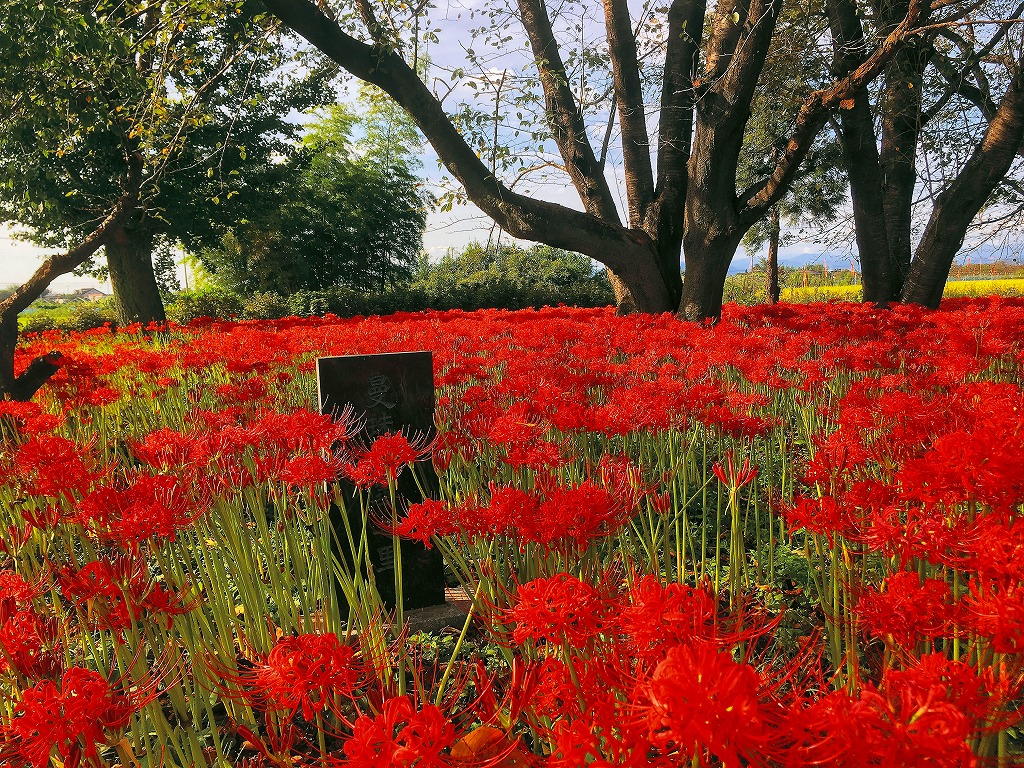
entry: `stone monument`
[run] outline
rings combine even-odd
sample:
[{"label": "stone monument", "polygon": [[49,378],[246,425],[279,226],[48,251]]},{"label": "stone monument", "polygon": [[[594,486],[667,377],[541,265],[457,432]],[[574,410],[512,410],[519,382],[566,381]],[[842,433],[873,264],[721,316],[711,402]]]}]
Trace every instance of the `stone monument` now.
[{"label": "stone monument", "polygon": [[[424,351],[320,358],[316,361],[320,411],[337,417],[349,404],[361,426],[352,439],[369,447],[380,435],[401,431],[409,437],[428,441],[434,438],[434,389],[432,352]],[[422,543],[402,540],[400,544],[404,610],[445,604],[445,586],[442,557],[437,549],[427,549]],[[396,608],[393,537],[371,523],[367,532],[370,560],[379,593],[388,609]],[[344,479],[339,482],[354,536],[360,537],[362,518],[355,485]],[[404,468],[397,478],[398,497],[410,503],[420,502],[422,495],[410,468]],[[420,462],[415,469],[428,496],[437,496],[439,482],[429,459]],[[376,487],[370,490],[369,508],[380,510],[390,509],[388,489]],[[331,520],[341,542],[346,541],[340,507],[332,505]],[[354,555],[344,546],[333,554],[352,563]]]}]

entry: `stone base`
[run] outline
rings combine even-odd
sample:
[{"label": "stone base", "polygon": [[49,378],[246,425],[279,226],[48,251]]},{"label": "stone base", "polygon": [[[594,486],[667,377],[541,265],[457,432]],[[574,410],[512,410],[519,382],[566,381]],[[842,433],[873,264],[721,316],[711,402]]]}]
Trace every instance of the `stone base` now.
[{"label": "stone base", "polygon": [[446,592],[446,600],[444,604],[406,611],[404,615],[409,636],[418,632],[437,633],[449,628],[461,631],[472,603],[471,599],[462,588],[448,588]]}]

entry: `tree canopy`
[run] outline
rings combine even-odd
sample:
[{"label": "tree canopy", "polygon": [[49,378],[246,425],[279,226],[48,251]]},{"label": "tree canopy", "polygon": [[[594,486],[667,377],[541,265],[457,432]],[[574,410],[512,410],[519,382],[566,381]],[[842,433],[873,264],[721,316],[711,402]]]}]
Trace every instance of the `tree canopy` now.
[{"label": "tree canopy", "polygon": [[[290,113],[326,103],[334,97],[328,85],[336,69],[301,60],[287,42],[278,40],[276,25],[254,15],[243,2],[220,1],[203,3],[112,2],[24,5],[25,26],[19,35],[8,29],[0,40],[0,57],[10,62],[16,109],[2,119],[9,129],[0,140],[0,216],[28,227],[37,243],[66,248],[110,207],[130,161],[139,163],[139,200],[104,245],[106,264],[123,321],[163,319],[163,311],[151,259],[161,243],[208,241],[227,213],[218,203],[236,196],[235,210],[257,202],[270,158],[298,134],[298,126],[287,119]],[[49,99],[58,69],[57,99]],[[40,38],[57,41],[54,46],[38,46]]]},{"label": "tree canopy", "polygon": [[273,291],[283,294],[340,287],[382,291],[409,279],[419,256],[430,198],[413,171],[416,161],[410,154],[416,134],[406,121],[382,118],[371,110],[361,117],[350,107],[335,105],[311,125],[300,146],[268,170],[269,183],[261,192],[261,205],[224,232],[219,247],[208,247],[199,254],[218,284],[243,295],[257,291]]}]

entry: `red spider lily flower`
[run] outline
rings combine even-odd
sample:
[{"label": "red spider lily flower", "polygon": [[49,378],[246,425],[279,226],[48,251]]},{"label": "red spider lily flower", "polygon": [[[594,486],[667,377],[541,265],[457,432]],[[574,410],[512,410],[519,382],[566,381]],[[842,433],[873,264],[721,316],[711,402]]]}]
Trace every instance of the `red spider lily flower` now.
[{"label": "red spider lily flower", "polygon": [[946,581],[926,579],[922,582],[916,572],[901,572],[888,576],[881,591],[868,590],[861,597],[855,609],[869,631],[887,642],[912,651],[919,639],[945,637],[953,617],[952,592]]},{"label": "red spider lily flower", "polygon": [[923,654],[906,670],[889,669],[885,674],[885,690],[929,691],[927,695],[953,704],[971,720],[977,730],[1003,729],[1020,718],[1020,713],[1003,711],[1019,695],[1021,680],[1019,670],[1014,670],[1014,665],[1002,665],[1001,671],[990,667],[979,670],[964,661],[951,660],[941,653]]},{"label": "red spider lily flower", "polygon": [[726,766],[741,766],[741,757],[748,761],[770,749],[772,739],[767,711],[760,701],[761,677],[751,665],[734,662],[731,654],[710,643],[698,643],[670,648],[665,657],[641,689],[648,702],[645,710],[648,734],[651,744],[666,753],[691,759],[695,756],[705,765],[705,752],[714,755]]},{"label": "red spider lily flower", "polygon": [[579,548],[585,547],[591,540],[612,535],[625,523],[627,516],[624,509],[609,492],[589,480],[573,487],[556,487],[546,493],[546,499],[540,504],[538,520],[541,527],[538,538],[540,543],[550,545],[562,541],[572,541]]},{"label": "red spider lily flower", "polygon": [[476,709],[478,717],[484,722],[501,721],[511,723],[518,722],[523,712],[534,705],[539,681],[539,665],[532,661],[524,660],[518,655],[513,655],[508,673],[494,674],[489,673],[483,661],[478,660],[475,670],[474,686],[479,694]]},{"label": "red spider lily flower", "polygon": [[518,586],[513,607],[505,611],[501,621],[516,624],[513,634],[514,642],[522,644],[526,639],[556,643],[567,642],[572,648],[581,648],[600,631],[606,606],[604,599],[595,588],[566,573],[560,573],[548,578],[539,578]]},{"label": "red spider lily flower", "polygon": [[482,535],[506,535],[514,531],[528,529],[535,525],[539,517],[540,499],[536,496],[519,488],[507,487],[498,487],[491,483],[490,488],[490,502],[488,506],[479,510],[478,522],[470,529]]},{"label": "red spider lily flower", "polygon": [[355,465],[346,467],[346,473],[355,484],[361,487],[367,487],[373,485],[386,485],[397,477],[404,468],[424,459],[429,453],[429,445],[421,438],[410,441],[406,435],[398,432],[385,434],[377,438],[368,450],[359,457]]},{"label": "red spider lily flower", "polygon": [[347,760],[344,765],[354,768],[397,768],[406,766],[420,768],[447,768],[453,763],[445,752],[456,740],[456,729],[439,708],[431,704],[424,704],[417,710],[408,697],[396,697],[386,701],[380,714],[374,717],[362,715],[355,722],[352,736],[344,743],[343,750]]},{"label": "red spider lily flower", "polygon": [[63,654],[56,620],[44,619],[31,609],[16,611],[5,617],[0,617],[0,672],[10,669],[25,679],[32,680],[57,674],[63,667]]},{"label": "red spider lily flower", "polygon": [[759,470],[750,466],[749,457],[745,457],[742,467],[738,470],[734,467],[732,450],[725,453],[726,464],[725,468],[719,461],[714,463],[712,470],[721,483],[731,490],[736,490],[749,484],[758,476]]},{"label": "red spider lily flower", "polygon": [[97,530],[102,537],[129,548],[137,547],[140,542],[155,536],[164,537],[173,541],[178,531],[189,526],[207,511],[209,501],[180,478],[173,475],[139,475],[132,478],[126,488],[106,487],[96,489],[79,503],[79,519]]},{"label": "red spider lily flower", "polygon": [[554,754],[546,764],[552,768],[574,768],[578,766],[606,766],[611,765],[602,759],[604,752],[602,738],[590,723],[582,719],[570,719],[562,718],[555,723],[551,733],[554,743]]},{"label": "red spider lily flower", "polygon": [[329,452],[345,445],[354,433],[356,424],[352,408],[348,406],[334,417],[317,412],[302,409],[286,413],[264,412],[252,424],[248,432],[263,453],[278,452],[292,454],[310,453],[315,454]]},{"label": "red spider lily flower", "polygon": [[963,614],[966,622],[977,634],[990,640],[994,651],[998,653],[1015,654],[1024,653],[1024,586],[1012,583],[1004,587],[994,583],[985,584],[976,579],[969,584],[969,592],[962,600]]},{"label": "red spider lily flower", "polygon": [[25,483],[27,492],[32,495],[72,499],[74,494],[85,494],[101,474],[85,460],[90,449],[65,438],[54,435],[37,435],[19,447],[15,459],[15,469]]},{"label": "red spider lily flower", "polygon": [[39,594],[40,590],[38,586],[31,585],[17,572],[7,569],[0,569],[0,619],[22,606]]},{"label": "red spider lily flower", "polygon": [[365,684],[366,672],[364,665],[353,647],[345,644],[333,633],[309,633],[280,639],[264,660],[245,664],[238,674],[214,670],[219,677],[240,687],[237,694],[226,686],[223,692],[227,695],[239,695],[257,708],[295,713],[300,711],[306,720],[312,720],[315,714],[333,705],[335,698],[352,700],[357,690]]},{"label": "red spider lily flower", "polygon": [[970,717],[932,685],[918,686],[908,680],[906,684],[895,684],[888,691],[865,687],[856,698],[844,691],[831,692],[807,708],[795,708],[791,713],[794,744],[790,749],[787,764],[812,766],[837,765],[865,768],[896,766],[927,765],[942,768],[967,768],[978,764],[966,741],[974,729]]},{"label": "red spider lily flower", "polygon": [[826,495],[815,499],[799,493],[792,504],[779,503],[779,510],[792,531],[803,530],[820,535],[824,535],[832,546],[837,535],[849,539],[856,538],[856,529],[849,513],[844,505],[840,505],[834,497]]},{"label": "red spider lily flower", "polygon": [[427,499],[422,502],[410,505],[397,525],[391,525],[389,521],[379,519],[378,524],[386,531],[407,539],[422,542],[429,550],[433,545],[433,537],[455,534],[459,531],[457,514],[449,504],[438,500]]},{"label": "red spider lily flower", "polygon": [[157,678],[153,677],[147,683],[124,689],[124,680],[111,684],[96,671],[71,666],[61,677],[59,685],[51,680],[43,680],[24,692],[22,699],[15,705],[11,719],[0,723],[0,754],[9,765],[45,768],[50,764],[51,753],[55,750],[66,766],[78,765],[83,758],[93,764],[99,764],[98,744],[108,744],[117,732],[124,728],[132,715],[154,698]]},{"label": "red spider lily flower", "polygon": [[93,561],[78,568],[63,568],[57,578],[64,596],[72,601],[75,607],[87,605],[87,618],[103,628],[122,631],[144,616],[151,618],[161,615],[166,617],[166,627],[171,627],[171,616],[187,613],[197,606],[198,598],[188,601],[184,595],[167,589],[165,585],[152,579],[145,561],[128,551],[108,560]]},{"label": "red spider lily flower", "polygon": [[334,482],[342,468],[342,463],[333,457],[329,458],[322,455],[299,455],[288,460],[282,468],[279,474],[281,481],[289,485],[304,489],[314,489],[324,483]]},{"label": "red spider lily flower", "polygon": [[26,436],[52,432],[61,424],[61,418],[45,412],[38,403],[6,400],[0,402],[0,419],[12,419],[17,426],[19,433]]},{"label": "red spider lily flower", "polygon": [[532,698],[525,710],[544,714],[555,713],[561,718],[571,720],[582,717],[585,710],[585,702],[581,700],[581,692],[572,679],[572,675],[564,660],[548,655],[535,669],[535,682],[531,692]]},{"label": "red spider lily flower", "polygon": [[708,586],[696,587],[675,583],[663,586],[657,576],[649,575],[640,578],[625,597],[622,607],[616,611],[617,621],[632,652],[645,659],[660,659],[667,647],[688,642],[700,642],[714,639],[720,634],[717,601]]},{"label": "red spider lily flower", "polygon": [[148,434],[141,442],[130,442],[132,453],[143,463],[153,468],[163,470],[178,468],[204,466],[211,458],[212,437],[204,432],[182,433],[166,428],[162,428]]}]

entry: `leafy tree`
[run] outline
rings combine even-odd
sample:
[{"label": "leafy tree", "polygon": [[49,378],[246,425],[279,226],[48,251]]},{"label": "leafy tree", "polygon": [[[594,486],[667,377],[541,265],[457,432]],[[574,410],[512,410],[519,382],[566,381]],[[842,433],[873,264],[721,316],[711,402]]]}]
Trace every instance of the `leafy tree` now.
[{"label": "leafy tree", "polygon": [[[350,108],[338,105],[328,110],[322,119],[312,125],[300,148],[274,169],[277,178],[263,194],[261,209],[223,235],[221,247],[204,250],[200,255],[220,285],[244,295],[259,291],[273,291],[283,294],[339,287],[381,291],[408,280],[417,262],[430,201],[412,170],[415,161],[407,154],[416,134],[372,115],[360,120]],[[356,130],[366,131],[362,141],[353,140]]]},{"label": "leafy tree", "polygon": [[[163,320],[164,314],[153,258],[173,242],[204,237],[212,222],[233,212],[217,204],[234,196],[234,213],[253,198],[271,157],[297,129],[283,118],[290,112],[324,102],[333,67],[308,77],[284,77],[283,66],[293,58],[276,40],[275,26],[253,16],[242,0],[171,3],[102,0],[61,4],[59,9],[25,8],[29,18],[52,24],[55,46],[40,46],[23,35],[0,36],[0,56],[39,68],[39,78],[13,79],[8,84],[22,108],[8,117],[10,131],[0,142],[2,217],[29,226],[38,244],[66,248],[113,198],[132,161],[140,164],[139,198],[111,229],[102,246],[121,321]],[[67,66],[70,95],[61,115],[41,106],[55,73]],[[39,131],[48,132],[53,141],[38,141]],[[78,34],[76,23],[93,35]]]},{"label": "leafy tree", "polygon": [[[150,116],[144,110],[134,114],[131,103],[117,98],[117,93],[146,93],[147,81],[125,63],[132,54],[91,9],[81,3],[40,3],[27,0],[9,0],[4,8],[8,18],[19,22],[0,26],[0,153],[0,217],[44,224],[73,207],[77,213],[49,237],[47,244],[68,249],[47,259],[27,282],[0,302],[0,399],[29,399],[57,368],[57,355],[39,357],[15,375],[19,314],[43,293],[54,278],[75,269],[102,247],[137,204],[144,180],[144,150],[159,149],[146,130]],[[61,164],[67,156],[87,157],[96,164],[111,163],[120,170],[101,182],[81,177],[75,197],[52,194]],[[132,145],[118,140],[136,129]]]},{"label": "leafy tree", "polygon": [[474,242],[465,247],[460,253],[449,252],[437,263],[422,261],[414,284],[430,293],[439,293],[444,286],[452,286],[455,292],[459,284],[484,284],[495,281],[504,281],[521,290],[542,289],[566,289],[580,286],[607,287],[607,277],[603,272],[595,274],[591,261],[584,255],[540,245],[525,248],[507,243],[490,247]]},{"label": "leafy tree", "polygon": [[[424,40],[446,35],[425,4],[394,3],[387,0],[262,0],[268,10],[351,73],[381,88],[411,115],[467,197],[511,235],[582,253],[609,267],[620,306],[652,311],[680,310],[689,319],[718,317],[726,273],[743,235],[783,197],[831,111],[874,77],[916,31],[929,0],[912,0],[901,23],[883,34],[862,66],[834,80],[823,70],[822,84],[787,115],[790,130],[770,173],[738,192],[737,171],[752,102],[784,0],[719,0],[709,15],[707,0],[631,3],[621,0],[603,0],[603,19],[592,18],[596,3],[571,0],[550,7],[542,0],[475,5],[471,13],[485,15],[480,37],[461,40],[467,65],[451,67],[448,82],[421,79],[418,62]],[[579,195],[582,211],[514,191],[534,167],[564,171]],[[610,156],[621,157],[625,210],[621,212],[605,171]],[[596,151],[590,136],[611,136],[617,126],[614,152]],[[488,97],[459,103],[453,93],[473,89]],[[968,3],[953,2],[944,19],[969,10]],[[541,161],[525,167],[516,160],[534,152]],[[509,141],[532,142],[529,153],[512,149]],[[680,250],[685,258],[686,282],[680,281]],[[531,119],[536,107],[547,125]],[[479,108],[490,99],[493,115]],[[545,151],[551,142],[558,155]],[[447,37],[448,50],[458,47]]]}]

